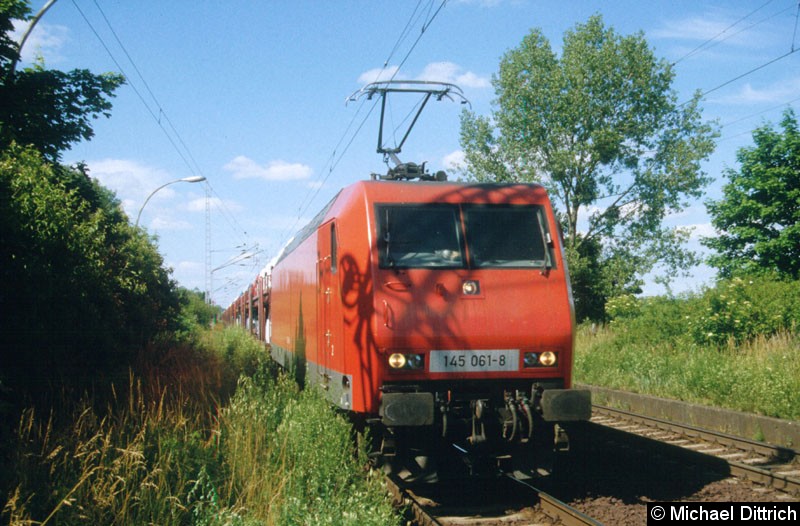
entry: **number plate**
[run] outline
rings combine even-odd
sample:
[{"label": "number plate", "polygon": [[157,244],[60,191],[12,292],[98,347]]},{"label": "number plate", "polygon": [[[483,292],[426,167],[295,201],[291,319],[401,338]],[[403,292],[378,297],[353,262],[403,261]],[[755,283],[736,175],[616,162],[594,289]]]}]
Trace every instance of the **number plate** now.
[{"label": "number plate", "polygon": [[504,371],[517,371],[519,367],[519,349],[508,349],[506,350],[432,350],[429,355],[430,361],[429,372],[481,372]]}]

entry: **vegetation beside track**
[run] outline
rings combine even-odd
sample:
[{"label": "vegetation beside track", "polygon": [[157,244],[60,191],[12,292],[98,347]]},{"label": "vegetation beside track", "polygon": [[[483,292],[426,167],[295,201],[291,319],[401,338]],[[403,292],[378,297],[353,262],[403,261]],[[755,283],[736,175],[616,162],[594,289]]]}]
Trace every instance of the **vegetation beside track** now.
[{"label": "vegetation beside track", "polygon": [[636,298],[628,295],[610,301],[607,308],[610,322],[601,326],[586,323],[580,326],[576,342],[575,378],[578,382],[800,421],[800,282],[763,277],[725,279],[712,288],[678,297]]},{"label": "vegetation beside track", "polygon": [[43,414],[32,408],[23,410],[16,426],[2,438],[4,464],[2,483],[2,524],[157,524],[161,525],[364,524],[384,525],[400,522],[378,477],[365,472],[365,452],[355,450],[349,422],[334,411],[314,390],[300,391],[293,381],[277,373],[260,344],[238,329],[209,330],[197,337],[193,345],[173,345],[162,354],[164,362],[131,375],[124,385],[113,385],[105,395],[83,396],[78,402],[66,402]]},{"label": "vegetation beside track", "polygon": [[[351,446],[350,426],[313,392],[299,392],[291,382],[280,379],[265,357],[264,349],[245,332],[206,329],[218,308],[206,305],[203,294],[178,287],[158,250],[156,239],[130,221],[116,196],[93,179],[85,164],[72,167],[57,163],[59,147],[90,136],[89,130],[42,134],[42,140],[56,136],[56,144],[41,144],[26,134],[23,147],[15,143],[13,120],[5,113],[0,121],[0,343],[0,524],[241,525],[272,524],[389,524],[397,521],[382,487],[363,472],[364,460]],[[0,91],[5,95],[32,93],[30,82],[43,75],[37,68],[16,72],[27,88],[19,90],[6,68],[16,56],[12,39],[4,38],[25,11],[25,1],[0,5]],[[93,84],[78,72],[79,85],[74,85],[73,76],[60,76],[66,89],[43,91],[78,95]],[[8,106],[25,109],[22,122],[32,123],[33,106],[24,101]],[[103,101],[91,102],[86,111],[106,107]],[[83,108],[50,100],[54,107]]]}]

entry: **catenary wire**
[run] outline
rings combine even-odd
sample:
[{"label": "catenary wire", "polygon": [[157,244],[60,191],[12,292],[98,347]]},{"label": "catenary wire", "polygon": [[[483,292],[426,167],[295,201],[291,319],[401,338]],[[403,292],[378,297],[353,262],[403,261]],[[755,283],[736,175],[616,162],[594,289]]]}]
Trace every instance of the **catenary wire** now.
[{"label": "catenary wire", "polygon": [[[140,90],[130,81],[131,79],[94,26],[74,0],[71,1],[116,66],[127,80],[129,85],[160,128],[191,173],[202,175],[202,171],[188,147],[166,113],[152,90],[111,24],[109,20],[96,1],[94,2],[118,44],[133,67],[142,83],[158,108],[158,116],[153,110],[151,106],[145,99]],[[219,204],[217,208],[232,231],[240,240],[246,242],[246,233],[228,208],[225,201],[218,193],[206,176],[205,184],[211,193],[216,196]],[[173,134],[169,133],[162,123],[161,115],[169,125]],[[174,136],[179,142],[183,149],[175,142]],[[244,231],[245,238],[240,237]]]},{"label": "catenary wire", "polygon": [[729,35],[724,39],[716,40],[721,36],[740,23],[753,15],[774,1],[775,0],[767,0],[766,2],[746,15],[740,18],[715,35],[696,47],[692,50],[675,61],[673,65],[677,64],[686,59],[698,53],[706,48],[708,48],[733,36],[734,35]]},{"label": "catenary wire", "polygon": [[[301,201],[297,216],[291,227],[287,229],[281,239],[280,246],[284,246],[301,220],[303,215],[309,208],[334,171],[365,124],[377,104],[377,98],[348,140],[348,132],[356,121],[358,113],[362,110],[366,102],[363,99],[356,113],[339,139],[323,169],[324,177],[307,192],[305,197]],[[430,2],[428,12],[430,16],[426,19],[421,28],[420,33],[394,72],[389,80],[393,81],[410,56],[425,33],[439,13],[446,4],[448,0],[442,0],[435,12],[430,15],[434,2]],[[407,27],[418,20],[420,15],[416,14],[419,8],[419,2],[401,35],[384,63],[384,67],[376,76],[376,82],[380,77],[381,72],[387,69],[387,65],[394,53],[399,42],[405,38],[404,34],[408,32]],[[347,140],[343,149],[339,152],[339,146],[343,144]]]},{"label": "catenary wire", "polygon": [[[179,156],[192,174],[196,175],[197,173],[178,145],[170,134],[163,125],[158,117],[137,87],[132,83],[128,81],[128,84],[145,107],[153,119],[165,135]],[[113,54],[110,49],[86,15],[77,4],[75,0],[71,0],[73,4],[90,29],[97,38],[109,56],[125,79],[129,81],[130,79],[125,70]]]},{"label": "catenary wire", "polygon": [[418,0],[417,4],[414,9],[405,26],[395,43],[387,58],[384,62],[383,69],[387,68],[394,54],[405,39],[408,35],[412,26],[412,24],[415,20],[415,16],[417,11],[422,3],[422,0]]},{"label": "catenary wire", "polygon": [[162,116],[167,123],[180,144],[197,173],[202,173],[202,170],[193,155],[190,149],[174,125],[143,75],[132,57],[123,43],[103,10],[97,0],[93,0],[95,5],[120,48],[123,52],[158,109],[158,115],[157,119],[159,123]]},{"label": "catenary wire", "polygon": [[[188,147],[162,107],[152,90],[111,24],[109,20],[95,0],[95,4],[109,28],[115,39],[136,72],[158,109],[158,115],[153,109],[139,89],[135,85],[105,41],[91,22],[85,13],[76,2],[72,0],[74,6],[107,53],[147,111],[162,131],[178,155],[193,175],[199,174],[203,176],[202,171]],[[205,184],[211,193],[217,197],[219,204],[218,208],[233,232],[238,238],[246,242],[246,233],[228,208],[224,200],[217,192],[206,176]],[[163,125],[161,115],[169,125],[172,135]],[[175,137],[183,148],[179,147]],[[244,231],[245,238],[240,238]]]},{"label": "catenary wire", "polygon": [[793,9],[793,7],[788,7],[756,21],[747,26],[743,27],[737,31],[729,35],[722,39],[716,41],[702,49],[702,51],[707,51],[715,46],[728,40],[767,21],[771,20]]},{"label": "catenary wire", "polygon": [[[349,131],[367,101],[362,100],[355,114],[337,143],[330,158],[323,170],[326,174],[321,182],[311,194],[309,201],[313,201],[320,189],[328,179],[364,125],[367,119],[378,103],[375,101],[366,116],[361,121],[353,135],[348,141],[343,150],[337,155],[338,147],[345,141]],[[383,68],[377,73],[373,82],[377,82],[380,78],[382,72],[388,68],[389,63],[397,48],[407,35],[411,26],[418,21],[422,13],[416,14],[421,4],[420,0],[410,16],[406,25],[384,63]],[[390,81],[394,79],[414,49],[427,28],[448,0],[443,0],[433,17],[426,20],[421,29],[420,34],[390,78]],[[304,198],[299,209],[301,213],[307,210],[306,198]],[[431,7],[434,1],[431,0]]]},{"label": "catenary wire", "polygon": [[[795,53],[800,49],[792,49],[792,50],[745,72],[718,85],[701,93],[700,96],[702,98],[749,75],[756,72],[777,62]],[[685,102],[682,105],[689,103]]]}]

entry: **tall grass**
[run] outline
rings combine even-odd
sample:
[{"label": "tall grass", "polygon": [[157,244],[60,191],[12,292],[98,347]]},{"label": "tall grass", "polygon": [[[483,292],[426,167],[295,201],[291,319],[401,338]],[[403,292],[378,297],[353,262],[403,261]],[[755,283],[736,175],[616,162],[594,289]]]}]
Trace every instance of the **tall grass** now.
[{"label": "tall grass", "polygon": [[788,419],[800,420],[800,334],[796,331],[800,317],[800,284],[758,279],[753,281],[733,280],[701,293],[675,298],[623,299],[611,304],[612,322],[602,327],[581,326],[576,342],[575,377],[578,382],[649,394]]},{"label": "tall grass", "polygon": [[126,399],[113,402],[100,414],[87,399],[82,401],[73,409],[73,418],[69,425],[57,426],[51,415],[41,419],[33,410],[24,411],[17,432],[17,447],[12,463],[18,480],[3,511],[10,524],[185,524],[183,518],[191,509],[191,503],[184,498],[202,466],[220,471],[222,467],[204,432],[209,416],[193,411],[186,395],[168,396],[166,392],[157,400],[146,400],[141,383],[132,377]]},{"label": "tall grass", "polygon": [[242,378],[235,396],[223,414],[221,448],[231,473],[226,493],[234,499],[236,508],[247,509],[250,516],[266,524],[326,524],[349,525],[371,524],[380,525],[399,523],[378,475],[365,470],[366,462],[365,452],[355,449],[350,422],[334,413],[316,390],[299,391],[293,380],[282,374],[276,381],[262,374],[252,378]]},{"label": "tall grass", "polygon": [[2,444],[6,477],[3,481],[2,523],[11,525],[70,524],[168,525],[383,524],[399,523],[384,488],[364,470],[364,456],[354,448],[349,425],[312,390],[300,392],[292,381],[277,374],[273,364],[265,359],[263,347],[240,331],[225,329],[206,334],[199,349],[177,348],[163,354],[163,360],[131,374],[123,390],[114,385],[106,402],[88,396],[41,415],[34,407],[22,412],[12,437]]}]

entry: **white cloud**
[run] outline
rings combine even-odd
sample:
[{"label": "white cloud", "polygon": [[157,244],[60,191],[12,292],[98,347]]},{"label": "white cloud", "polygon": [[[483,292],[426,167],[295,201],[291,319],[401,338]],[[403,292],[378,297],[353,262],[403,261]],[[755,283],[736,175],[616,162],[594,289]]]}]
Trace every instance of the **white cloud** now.
[{"label": "white cloud", "polygon": [[[21,58],[22,62],[31,63],[35,60],[37,56],[44,56],[47,62],[52,63],[61,61],[63,57],[59,53],[68,39],[69,31],[67,27],[59,25],[48,24],[44,22],[39,22],[34,28],[28,37],[22,50]],[[11,33],[11,37],[15,42],[20,42],[25,32],[28,28],[30,22],[13,20],[14,29]]]},{"label": "white cloud", "polygon": [[399,75],[397,66],[393,66],[382,69],[378,68],[366,71],[359,76],[358,80],[359,84],[387,81],[394,77],[399,80],[421,80],[450,83],[455,84],[463,88],[486,88],[491,86],[489,78],[480,76],[474,72],[466,71],[460,66],[452,62],[443,61],[429,63],[418,76]]},{"label": "white cloud", "polygon": [[667,21],[663,26],[648,33],[648,37],[655,38],[677,40],[683,40],[689,42],[704,43],[708,42],[707,49],[721,43],[732,45],[753,47],[761,38],[745,23],[739,24],[742,20],[739,15],[732,15],[727,12],[719,11],[706,13],[689,17]]},{"label": "white cloud", "polygon": [[461,150],[457,150],[445,156],[442,160],[442,165],[447,169],[452,170],[456,170],[465,165],[465,152]]},{"label": "white cloud", "polygon": [[238,156],[223,167],[226,171],[232,172],[234,178],[238,179],[251,178],[260,178],[269,181],[291,181],[307,179],[312,175],[313,171],[309,166],[298,163],[290,163],[280,160],[271,161],[265,165],[260,165],[251,159],[245,156]]},{"label": "white cloud", "polygon": [[455,63],[443,61],[444,62],[434,62],[427,65],[417,79],[456,84],[460,87],[477,88],[485,88],[491,85],[488,78],[479,76],[471,71],[465,71]]},{"label": "white cloud", "polygon": [[714,227],[711,223],[699,223],[697,224],[686,225],[682,228],[689,228],[692,230],[691,235],[691,239],[700,239],[708,237],[717,237],[718,233]]},{"label": "white cloud", "polygon": [[725,104],[757,104],[762,103],[775,104],[779,104],[796,97],[797,93],[800,92],[800,77],[781,82],[760,88],[753,87],[750,83],[746,83],[740,88],[738,92],[731,95],[713,99],[713,102]]},{"label": "white cloud", "polygon": [[369,70],[361,74],[358,78],[359,84],[364,84],[387,81],[397,74],[399,69],[398,66],[390,66],[383,68],[377,68]]},{"label": "white cloud", "polygon": [[705,41],[713,38],[721,34],[730,26],[730,22],[719,20],[715,20],[706,16],[696,16],[692,17],[668,21],[659,29],[649,32],[649,36],[656,38],[684,40],[692,40]]},{"label": "white cloud", "polygon": [[[205,197],[198,197],[186,203],[186,199],[202,191],[202,185],[187,183],[179,183],[162,186],[168,183],[173,183],[179,178],[165,170],[141,164],[136,161],[123,159],[105,159],[97,161],[91,161],[87,163],[90,175],[115,193],[131,221],[135,221],[140,211],[144,211],[139,224],[147,224],[149,228],[162,231],[169,230],[184,230],[193,228],[192,224],[180,216],[180,212],[205,212]],[[234,208],[233,204],[226,203],[228,209]],[[212,202],[212,208],[219,199],[214,198]],[[176,200],[178,194],[187,196]],[[146,209],[142,207],[148,198]]]},{"label": "white cloud", "polygon": [[[775,31],[774,26],[753,23],[752,19],[742,18],[742,12],[735,12],[731,9],[720,8],[698,15],[666,21],[661,27],[648,32],[648,38],[665,40],[672,48],[670,54],[681,61],[702,54],[704,60],[722,59],[740,61],[743,53],[752,53],[760,48],[765,49],[775,44]],[[767,60],[770,56],[761,58]]]},{"label": "white cloud", "polygon": [[322,188],[324,183],[321,181],[310,181],[306,183],[305,182],[304,186],[309,189],[312,190],[316,190]]},{"label": "white cloud", "polygon": [[[139,206],[152,191],[164,183],[176,178],[164,170],[140,164],[135,161],[122,159],[104,159],[97,161],[91,161],[87,163],[90,175],[97,180],[104,186],[114,191],[122,202],[125,209],[130,214],[131,210]],[[157,197],[163,199],[174,195],[174,191],[168,187],[158,192]]]}]

